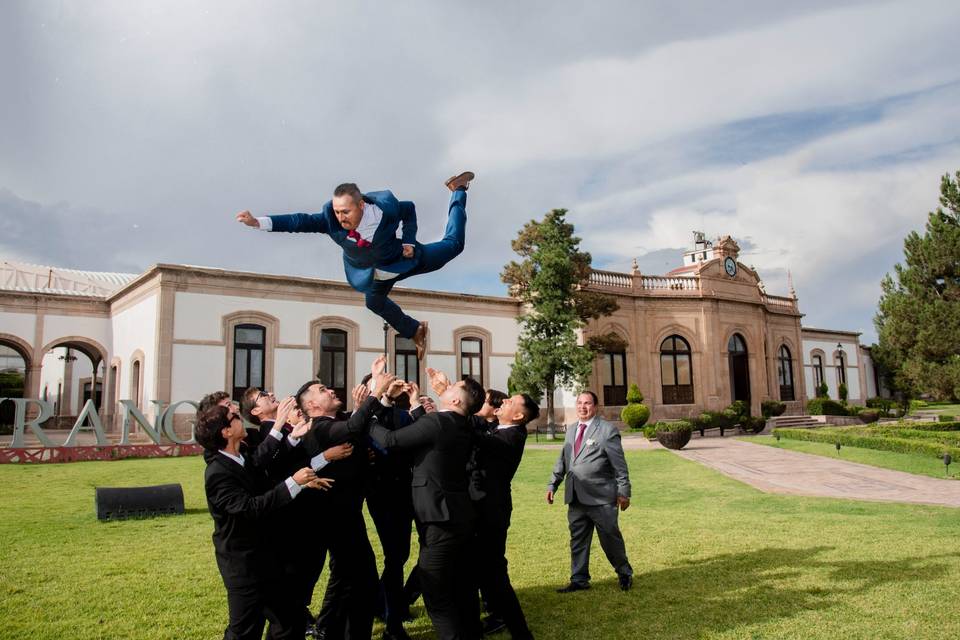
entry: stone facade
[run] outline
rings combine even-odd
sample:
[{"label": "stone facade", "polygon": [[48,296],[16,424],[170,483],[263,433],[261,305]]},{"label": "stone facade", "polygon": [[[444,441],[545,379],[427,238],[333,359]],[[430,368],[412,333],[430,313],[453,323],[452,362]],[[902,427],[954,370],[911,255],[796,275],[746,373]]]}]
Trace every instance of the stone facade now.
[{"label": "stone facade", "polygon": [[[43,398],[41,366],[49,352],[65,347],[90,359],[83,382],[92,385],[90,369],[103,384],[103,424],[115,427],[119,399],[132,399],[145,413],[153,414],[152,404],[195,399],[215,389],[233,390],[238,371],[236,329],[243,326],[263,329],[256,378],[260,385],[285,395],[318,374],[324,331],[340,332],[343,337],[343,383],[348,389],[358,382],[374,358],[385,349],[394,364],[397,335],[364,307],[363,297],[343,282],[169,264],[155,265],[142,274],[106,274],[4,263],[0,271],[0,344],[22,357],[26,397]],[[756,271],[738,261],[739,247],[729,236],[711,243],[700,238],[678,269],[661,276],[595,270],[588,287],[615,296],[621,309],[583,328],[583,340],[600,340],[609,351],[596,359],[590,383],[608,417],[617,418],[629,385],[637,383],[655,420],[683,418],[726,407],[737,397],[748,401],[756,415],[763,400],[785,400],[791,413],[802,413],[807,399],[815,395],[813,379],[825,378],[833,398],[844,380],[853,403],[878,394],[877,375],[857,333],[803,328],[796,293],[784,297],[767,294]],[[488,388],[506,389],[519,333],[520,304],[512,298],[396,288],[392,297],[413,315],[431,323],[427,354],[423,362],[406,361],[426,388],[425,367],[432,366],[458,378],[469,366]],[[558,420],[573,421],[575,397],[573,391],[557,391]],[[186,404],[176,408],[178,423],[186,420],[192,410]],[[666,347],[682,352],[663,353]]]}]

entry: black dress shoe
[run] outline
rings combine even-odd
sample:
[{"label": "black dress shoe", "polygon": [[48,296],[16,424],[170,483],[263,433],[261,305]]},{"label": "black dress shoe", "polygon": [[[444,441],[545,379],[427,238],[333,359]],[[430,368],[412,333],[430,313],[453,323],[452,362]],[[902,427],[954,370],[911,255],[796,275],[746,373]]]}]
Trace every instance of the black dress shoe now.
[{"label": "black dress shoe", "polygon": [[385,629],[382,636],[382,640],[412,640],[403,628],[398,629]]},{"label": "black dress shoe", "polygon": [[485,618],[483,622],[482,629],[483,635],[491,635],[506,629],[506,622],[501,618],[491,615]]},{"label": "black dress shoe", "polygon": [[621,590],[626,591],[630,590],[632,586],[633,582],[631,575],[621,574],[619,577],[619,586]]},{"label": "black dress shoe", "polygon": [[578,583],[572,582],[564,587],[556,589],[557,593],[567,593],[584,590],[588,590],[591,586],[587,583]]}]

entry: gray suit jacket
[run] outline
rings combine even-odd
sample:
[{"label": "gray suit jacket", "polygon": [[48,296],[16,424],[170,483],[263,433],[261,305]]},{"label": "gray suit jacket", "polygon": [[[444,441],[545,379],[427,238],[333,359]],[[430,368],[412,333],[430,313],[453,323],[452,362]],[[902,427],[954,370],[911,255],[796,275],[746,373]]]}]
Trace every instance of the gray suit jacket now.
[{"label": "gray suit jacket", "polygon": [[556,492],[560,484],[566,479],[564,502],[569,505],[575,498],[582,505],[597,505],[615,503],[618,496],[630,498],[631,492],[628,469],[624,455],[619,431],[613,424],[596,416],[590,426],[585,430],[579,454],[574,457],[574,448],[579,422],[568,425],[562,452],[554,468],[548,490]]}]

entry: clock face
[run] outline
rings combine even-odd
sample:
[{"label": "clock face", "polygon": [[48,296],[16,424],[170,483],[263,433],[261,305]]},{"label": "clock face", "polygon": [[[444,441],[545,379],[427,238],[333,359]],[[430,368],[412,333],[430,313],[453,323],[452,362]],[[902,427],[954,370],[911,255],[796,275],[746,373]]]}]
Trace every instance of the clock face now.
[{"label": "clock face", "polygon": [[724,262],[724,268],[727,274],[732,277],[736,276],[737,270],[737,265],[735,260],[731,257],[727,257]]}]

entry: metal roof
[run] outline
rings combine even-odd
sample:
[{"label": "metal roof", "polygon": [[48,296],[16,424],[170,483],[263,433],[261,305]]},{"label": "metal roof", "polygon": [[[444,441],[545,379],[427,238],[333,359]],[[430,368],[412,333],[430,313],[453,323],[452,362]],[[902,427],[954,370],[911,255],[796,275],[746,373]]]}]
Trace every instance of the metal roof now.
[{"label": "metal roof", "polygon": [[137,277],[137,274],[78,270],[6,260],[0,260],[0,290],[60,295],[106,297]]}]

